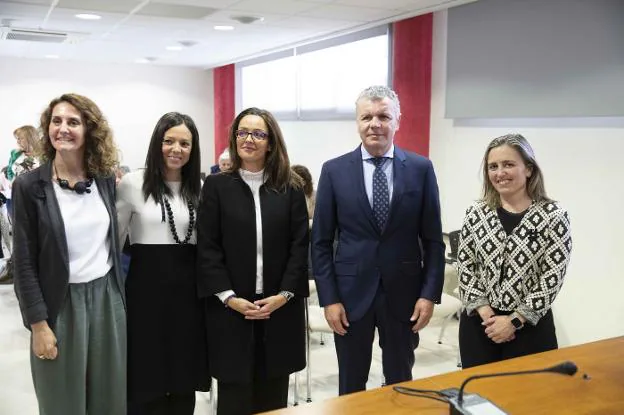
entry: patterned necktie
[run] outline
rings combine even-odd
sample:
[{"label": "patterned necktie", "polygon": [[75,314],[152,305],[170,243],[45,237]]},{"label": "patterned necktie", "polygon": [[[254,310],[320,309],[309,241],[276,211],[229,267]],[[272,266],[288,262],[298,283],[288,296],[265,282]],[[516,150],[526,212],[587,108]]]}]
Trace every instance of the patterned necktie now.
[{"label": "patterned necktie", "polygon": [[375,169],[373,175],[373,183],[372,187],[373,195],[373,214],[376,222],[380,230],[383,231],[389,215],[389,193],[387,177],[383,170],[383,167],[387,158],[385,157],[377,157],[372,159]]}]

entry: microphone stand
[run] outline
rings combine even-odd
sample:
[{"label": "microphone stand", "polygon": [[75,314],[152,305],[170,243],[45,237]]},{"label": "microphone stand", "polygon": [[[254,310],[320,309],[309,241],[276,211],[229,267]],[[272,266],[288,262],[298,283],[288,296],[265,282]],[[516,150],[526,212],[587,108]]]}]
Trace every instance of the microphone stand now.
[{"label": "microphone stand", "polygon": [[[572,376],[578,371],[577,367],[573,362],[567,361],[549,368],[532,370],[509,372],[474,375],[465,379],[458,390],[453,388],[442,391],[448,398],[450,406],[450,415],[478,415],[481,409],[486,410],[490,413],[506,414],[505,412],[486,399],[476,394],[471,395],[471,398],[474,402],[467,406],[464,406],[464,390],[467,384],[472,380],[485,378],[544,373],[557,373]],[[470,410],[469,406],[473,406],[474,410]]]}]

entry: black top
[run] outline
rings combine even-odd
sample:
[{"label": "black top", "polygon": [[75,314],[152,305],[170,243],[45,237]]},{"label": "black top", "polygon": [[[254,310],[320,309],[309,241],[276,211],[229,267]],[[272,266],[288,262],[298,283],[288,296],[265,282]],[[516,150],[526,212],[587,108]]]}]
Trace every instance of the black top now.
[{"label": "black top", "polygon": [[499,219],[505,231],[508,235],[512,233],[514,229],[521,221],[528,209],[522,212],[518,213],[509,212],[501,207],[497,207],[497,212]]}]

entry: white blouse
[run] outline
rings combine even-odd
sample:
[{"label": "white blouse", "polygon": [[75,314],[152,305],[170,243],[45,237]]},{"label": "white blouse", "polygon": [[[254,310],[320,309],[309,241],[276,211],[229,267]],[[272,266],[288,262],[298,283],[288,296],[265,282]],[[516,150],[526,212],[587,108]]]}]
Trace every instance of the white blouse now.
[{"label": "white blouse", "polygon": [[[117,187],[117,209],[119,229],[119,238],[122,245],[126,238],[129,234],[131,244],[176,244],[171,232],[167,214],[165,211],[165,223],[162,222],[162,209],[160,204],[155,201],[151,197],[145,200],[142,189],[144,170],[140,170],[126,174]],[[172,192],[172,197],[167,197],[172,210],[177,233],[180,240],[184,240],[188,229],[190,218],[187,204],[180,195],[181,182],[165,182]],[[196,230],[194,229],[188,244],[196,244]]]},{"label": "white blouse", "polygon": [[78,194],[70,189],[63,189],[54,181],[53,186],[63,220],[68,250],[69,270],[69,283],[86,283],[102,277],[107,274],[113,265],[113,259],[110,253],[110,242],[108,238],[110,226],[110,217],[99,192],[97,185],[94,181],[90,188],[91,193]]}]

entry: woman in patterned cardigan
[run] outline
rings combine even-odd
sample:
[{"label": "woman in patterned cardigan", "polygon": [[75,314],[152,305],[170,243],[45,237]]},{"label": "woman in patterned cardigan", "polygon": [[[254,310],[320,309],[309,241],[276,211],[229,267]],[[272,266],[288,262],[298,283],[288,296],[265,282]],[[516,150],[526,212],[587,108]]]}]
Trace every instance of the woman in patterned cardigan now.
[{"label": "woman in patterned cardigan", "polygon": [[558,348],[551,306],[562,285],[571,253],[570,225],[567,212],[546,195],[542,173],[535,159],[532,148],[522,135],[511,134],[494,139],[488,146],[483,159],[483,197],[467,210],[461,232],[458,257],[460,295],[466,310],[461,314],[459,336],[461,359],[464,368]]}]

